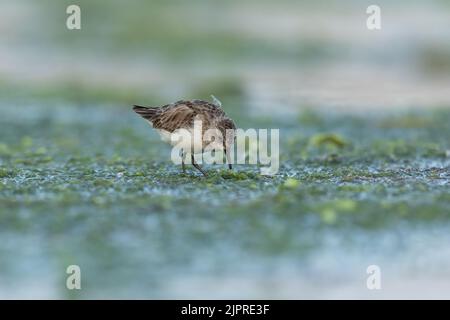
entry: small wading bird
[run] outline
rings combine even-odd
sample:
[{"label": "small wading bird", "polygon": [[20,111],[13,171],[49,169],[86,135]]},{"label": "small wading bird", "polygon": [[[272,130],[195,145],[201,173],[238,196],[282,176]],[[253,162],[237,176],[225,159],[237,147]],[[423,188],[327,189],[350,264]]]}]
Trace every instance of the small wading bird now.
[{"label": "small wading bird", "polygon": [[[205,177],[208,174],[194,161],[194,153],[203,153],[207,145],[211,143],[210,139],[205,139],[205,131],[211,129],[220,131],[219,141],[214,141],[214,150],[221,150],[225,153],[230,171],[232,168],[230,153],[226,151],[231,149],[234,142],[235,132],[236,127],[233,121],[228,117],[222,109],[220,101],[213,96],[213,103],[200,100],[192,100],[188,101],[182,100],[159,107],[146,107],[134,105],[133,110],[149,122],[153,128],[157,130],[160,135],[162,140],[169,143],[174,146],[177,145],[177,141],[173,141],[172,134],[181,129],[185,129],[192,135],[194,131],[194,121],[201,121],[201,142],[199,142],[188,138],[189,144],[183,144],[181,149],[182,167],[183,173],[185,173],[185,158],[187,153],[191,153],[191,159],[193,166],[201,172]],[[201,143],[200,145],[195,145],[195,143]]]}]

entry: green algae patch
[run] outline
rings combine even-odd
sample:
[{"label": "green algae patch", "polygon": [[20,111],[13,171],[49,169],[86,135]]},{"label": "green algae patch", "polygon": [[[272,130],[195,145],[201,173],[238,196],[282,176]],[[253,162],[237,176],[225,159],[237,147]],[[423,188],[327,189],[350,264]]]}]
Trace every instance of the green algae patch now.
[{"label": "green algae patch", "polygon": [[289,178],[285,180],[282,186],[285,188],[290,189],[295,189],[300,185],[300,181],[296,179],[293,178]]},{"label": "green algae patch", "polygon": [[223,179],[230,180],[248,180],[255,179],[255,175],[251,173],[247,173],[243,171],[234,171],[229,170],[225,171],[220,171],[219,174]]},{"label": "green algae patch", "polygon": [[350,144],[346,139],[341,136],[337,134],[325,133],[321,133],[315,135],[310,138],[309,142],[312,146],[319,147],[324,147],[322,146],[330,147],[343,148],[349,145]]},{"label": "green algae patch", "polygon": [[15,176],[15,172],[12,170],[11,170],[4,168],[0,168],[0,178],[10,178]]}]

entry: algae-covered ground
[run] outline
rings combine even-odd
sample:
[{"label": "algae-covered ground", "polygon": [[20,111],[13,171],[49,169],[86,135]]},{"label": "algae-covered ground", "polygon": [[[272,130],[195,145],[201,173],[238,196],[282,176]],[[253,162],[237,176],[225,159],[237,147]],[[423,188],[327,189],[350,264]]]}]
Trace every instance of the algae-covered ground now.
[{"label": "algae-covered ground", "polygon": [[[274,176],[261,176],[257,166],[236,166],[232,172],[219,165],[206,167],[210,175],[206,179],[193,169],[184,174],[170,160],[170,149],[129,106],[83,105],[47,101],[40,104],[25,102],[3,105],[0,120],[0,260],[0,283],[9,296],[26,296],[87,298],[100,297],[168,298],[173,297],[241,297],[260,298],[333,296],[333,288],[352,282],[351,295],[365,290],[366,266],[376,263],[394,278],[405,272],[430,275],[424,263],[433,263],[433,270],[448,266],[449,261],[439,254],[448,238],[446,230],[450,225],[449,151],[450,147],[450,111],[442,110],[383,114],[346,114],[304,110],[288,120],[267,121],[267,117],[249,116],[244,106],[233,100],[227,111],[242,128],[280,128],[280,172]],[[82,272],[82,291],[68,291],[65,286],[66,267],[72,264],[80,265]]]},{"label": "algae-covered ground", "polygon": [[[380,1],[382,29],[369,30],[366,23],[369,1],[227,0],[155,1],[79,0],[81,29],[67,29],[67,8],[73,1],[0,1],[0,269],[0,298],[290,298],[450,298],[450,92],[450,19],[447,1]],[[221,100],[225,110],[240,128],[280,129],[280,170],[276,176],[261,176],[258,165],[236,165],[231,173],[224,165],[206,166],[207,179],[190,167],[185,175],[170,159],[171,148],[131,109],[133,104],[161,105],[183,99],[210,99],[211,93]],[[78,265],[81,270],[81,290],[67,290],[67,266]],[[382,290],[368,290],[366,283],[369,265],[379,266]]]}]

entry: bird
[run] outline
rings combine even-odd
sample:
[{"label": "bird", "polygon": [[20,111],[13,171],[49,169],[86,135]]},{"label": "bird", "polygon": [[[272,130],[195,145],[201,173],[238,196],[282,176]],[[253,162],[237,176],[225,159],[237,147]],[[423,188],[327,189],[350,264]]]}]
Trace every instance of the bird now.
[{"label": "bird", "polygon": [[212,142],[206,139],[204,134],[206,130],[211,129],[219,130],[221,137],[221,141],[214,141],[215,150],[223,150],[227,160],[229,169],[232,170],[232,166],[229,149],[232,148],[235,138],[235,134],[236,126],[233,120],[225,114],[222,108],[222,103],[212,95],[212,102],[197,99],[191,100],[181,100],[158,107],[148,107],[137,105],[133,105],[133,110],[150,124],[159,134],[162,140],[174,146],[176,144],[171,138],[171,134],[180,129],[184,129],[191,133],[194,131],[194,122],[200,120],[202,125],[202,134],[201,145],[195,145],[196,142],[189,139],[189,145],[183,144],[181,150],[181,156],[182,172],[186,173],[185,158],[189,152],[191,156],[192,165],[206,177],[207,173],[197,164],[194,158],[194,153],[203,153],[207,144]]}]

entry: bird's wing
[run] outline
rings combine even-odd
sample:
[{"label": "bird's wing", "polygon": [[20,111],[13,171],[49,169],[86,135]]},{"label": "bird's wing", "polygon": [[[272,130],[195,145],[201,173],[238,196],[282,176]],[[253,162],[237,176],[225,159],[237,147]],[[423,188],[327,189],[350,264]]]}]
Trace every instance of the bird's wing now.
[{"label": "bird's wing", "polygon": [[156,129],[162,129],[167,131],[172,132],[180,128],[187,128],[192,126],[194,118],[196,115],[196,111],[184,103],[175,103],[177,104],[170,105],[162,109],[158,116],[153,119],[153,127]]},{"label": "bird's wing", "polygon": [[155,107],[146,107],[135,105],[134,104],[133,110],[142,117],[147,120],[151,122],[152,122],[153,118],[157,115],[160,109],[161,108]]},{"label": "bird's wing", "polygon": [[173,133],[176,129],[185,128],[191,128],[194,123],[194,119],[202,120],[202,129],[205,130],[209,128],[213,122],[213,118],[217,118],[225,114],[222,109],[208,102],[200,100],[195,100],[189,101],[181,100],[174,103],[157,108],[151,108],[135,106],[134,111],[146,119],[150,121],[155,129],[162,129]]}]

